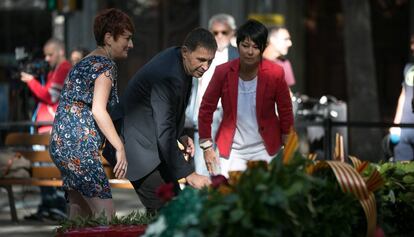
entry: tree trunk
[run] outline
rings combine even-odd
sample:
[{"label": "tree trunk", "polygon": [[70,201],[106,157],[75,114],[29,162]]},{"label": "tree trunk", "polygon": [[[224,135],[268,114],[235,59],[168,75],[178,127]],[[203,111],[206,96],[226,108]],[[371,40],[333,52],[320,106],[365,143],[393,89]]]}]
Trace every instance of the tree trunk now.
[{"label": "tree trunk", "polygon": [[[370,122],[379,121],[379,108],[377,84],[376,79],[371,28],[371,21],[369,0],[342,0],[345,23],[344,28],[345,57],[346,66],[348,99],[348,121],[363,121]],[[380,147],[381,135],[381,129],[377,128],[363,128],[355,127],[350,129],[350,150],[349,154],[354,155],[363,160],[368,160],[375,161],[380,157],[381,145]]]}]

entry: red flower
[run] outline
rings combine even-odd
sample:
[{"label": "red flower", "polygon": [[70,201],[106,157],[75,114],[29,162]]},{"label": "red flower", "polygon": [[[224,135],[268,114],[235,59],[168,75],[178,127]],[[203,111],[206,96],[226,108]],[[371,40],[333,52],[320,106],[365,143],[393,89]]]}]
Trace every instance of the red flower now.
[{"label": "red flower", "polygon": [[385,237],[385,234],[383,230],[380,226],[377,226],[375,231],[374,233],[374,237]]},{"label": "red flower", "polygon": [[165,202],[167,202],[171,200],[175,195],[174,190],[174,184],[172,183],[167,183],[158,187],[156,191],[156,195]]},{"label": "red flower", "polygon": [[225,184],[223,185],[228,185],[228,181],[226,177],[222,175],[214,175],[216,176],[211,176],[211,187],[215,189],[217,189],[220,185]]}]

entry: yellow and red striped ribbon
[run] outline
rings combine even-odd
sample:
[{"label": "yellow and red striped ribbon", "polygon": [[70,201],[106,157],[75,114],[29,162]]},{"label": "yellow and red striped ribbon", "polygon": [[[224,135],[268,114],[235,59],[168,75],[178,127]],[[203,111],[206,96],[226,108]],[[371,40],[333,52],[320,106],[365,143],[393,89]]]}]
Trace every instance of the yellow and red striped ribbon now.
[{"label": "yellow and red striped ribbon", "polygon": [[333,161],[320,161],[313,167],[307,168],[307,171],[313,172],[319,169],[325,169],[329,167],[332,169],[339,184],[343,192],[352,193],[359,201],[365,213],[367,221],[367,237],[373,236],[376,228],[377,214],[375,197],[373,192],[383,185],[383,180],[378,170],[374,170],[369,177],[365,181],[361,174],[369,166],[369,162],[360,160],[353,156],[349,156],[352,163],[353,167],[345,162],[344,154],[343,137],[336,133],[335,149]]},{"label": "yellow and red striped ribbon", "polygon": [[[384,182],[381,175],[379,171],[375,169],[367,179],[365,180],[368,190],[374,192],[382,186],[383,186]],[[361,161],[357,158],[353,156],[349,156],[349,157],[352,162],[354,167],[358,173],[362,174],[363,171],[369,166],[369,162],[365,161]]]},{"label": "yellow and red striped ribbon", "polygon": [[352,193],[360,202],[362,206],[366,216],[367,222],[367,236],[372,236],[375,232],[377,216],[375,196],[371,190],[369,190],[365,181],[359,173],[350,165],[346,163],[337,161],[321,161],[316,164],[314,170],[324,169],[330,167],[333,171],[338,182],[343,192],[348,193]]},{"label": "yellow and red striped ribbon", "polygon": [[283,164],[288,164],[290,160],[293,156],[294,152],[297,150],[298,146],[298,137],[296,133],[292,128],[291,131],[289,133],[286,144],[284,148],[283,155]]}]

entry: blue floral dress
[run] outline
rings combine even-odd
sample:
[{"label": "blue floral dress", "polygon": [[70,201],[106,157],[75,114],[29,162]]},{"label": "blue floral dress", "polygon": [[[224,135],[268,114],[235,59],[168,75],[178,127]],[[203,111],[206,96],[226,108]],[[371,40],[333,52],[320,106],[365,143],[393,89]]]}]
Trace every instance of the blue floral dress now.
[{"label": "blue floral dress", "polygon": [[108,101],[108,110],[118,102],[116,79],[116,64],[111,60],[105,57],[96,55],[86,57],[74,66],[65,82],[54,121],[49,150],[52,158],[54,162],[61,172],[63,181],[63,186],[65,190],[76,190],[86,197],[98,197],[103,199],[112,197],[109,183],[104,171],[99,154],[101,148],[105,137],[101,132],[94,119],[91,111],[95,80],[104,72],[112,81],[112,87]]}]

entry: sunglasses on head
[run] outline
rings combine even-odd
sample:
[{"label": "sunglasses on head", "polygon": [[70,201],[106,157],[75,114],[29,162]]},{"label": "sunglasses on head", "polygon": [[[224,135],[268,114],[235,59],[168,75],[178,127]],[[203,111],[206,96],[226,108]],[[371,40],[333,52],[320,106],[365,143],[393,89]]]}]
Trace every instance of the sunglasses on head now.
[{"label": "sunglasses on head", "polygon": [[220,34],[224,35],[225,36],[226,36],[230,33],[227,31],[213,31],[213,34],[216,36]]}]

